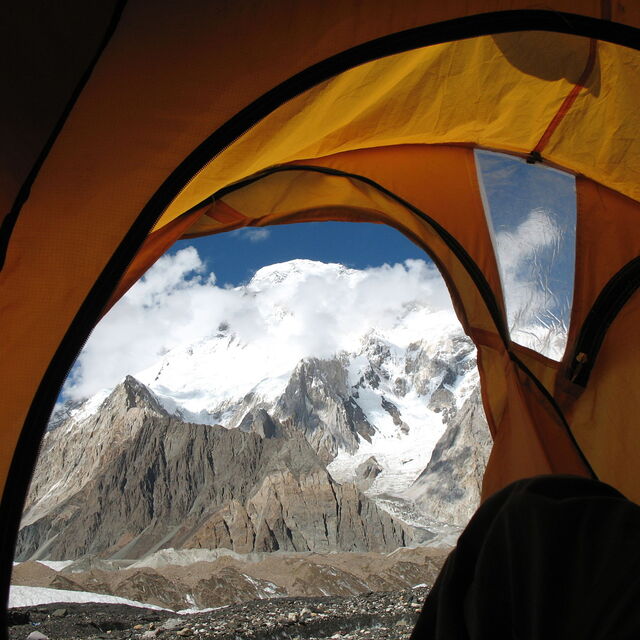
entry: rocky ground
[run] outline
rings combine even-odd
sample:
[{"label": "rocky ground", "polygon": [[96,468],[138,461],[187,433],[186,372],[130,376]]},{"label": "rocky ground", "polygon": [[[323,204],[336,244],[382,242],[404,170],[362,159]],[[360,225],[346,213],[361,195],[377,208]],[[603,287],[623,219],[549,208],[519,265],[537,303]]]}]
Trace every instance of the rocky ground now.
[{"label": "rocky ground", "polygon": [[409,636],[428,591],[426,586],[401,591],[370,593],[347,597],[277,598],[247,602],[223,607],[207,612],[178,615],[171,611],[143,609],[120,605],[92,604],[53,604],[12,609],[10,613],[9,640],[58,640],[95,639],[112,640],[160,638],[166,640],[188,637],[222,640],[313,640],[317,639],[352,640],[401,640]]}]

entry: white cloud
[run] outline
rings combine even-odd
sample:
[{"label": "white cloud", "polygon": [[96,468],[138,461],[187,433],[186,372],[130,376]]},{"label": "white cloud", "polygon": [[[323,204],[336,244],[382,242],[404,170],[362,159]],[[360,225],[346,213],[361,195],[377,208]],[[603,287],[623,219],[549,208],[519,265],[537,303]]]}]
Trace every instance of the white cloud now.
[{"label": "white cloud", "polygon": [[265,240],[270,236],[271,232],[268,228],[254,228],[250,227],[239,230],[238,229],[238,233],[241,238],[253,243],[261,242]]},{"label": "white cloud", "polygon": [[[168,350],[192,345],[217,332],[221,325],[227,324],[238,340],[264,346],[265,351],[286,353],[288,359],[310,356],[328,356],[346,347],[368,327],[375,326],[384,331],[397,325],[400,314],[415,308],[415,314],[425,307],[451,310],[450,298],[443,281],[436,269],[420,260],[408,260],[404,263],[354,271],[339,266],[299,261],[261,270],[249,285],[231,289],[216,286],[214,274],[208,274],[195,248],[189,247],[171,256],[164,256],[114,307],[96,328],[79,357],[64,391],[66,396],[75,399],[88,397],[100,389],[113,387],[127,374],[135,374],[153,365]],[[279,277],[278,269],[288,277]]]},{"label": "white cloud", "polygon": [[504,231],[498,234],[497,239],[498,250],[502,266],[507,273],[513,273],[528,263],[543,249],[550,248],[558,244],[560,237],[560,231],[556,223],[544,209],[533,209],[525,220],[512,231]]},{"label": "white cloud", "polygon": [[559,309],[559,302],[555,293],[555,284],[552,279],[558,257],[564,242],[562,231],[550,213],[543,209],[533,209],[526,219],[511,231],[502,231],[495,236],[511,334],[513,339],[550,357],[561,358],[566,342],[566,328],[563,316],[568,314],[568,309]]}]

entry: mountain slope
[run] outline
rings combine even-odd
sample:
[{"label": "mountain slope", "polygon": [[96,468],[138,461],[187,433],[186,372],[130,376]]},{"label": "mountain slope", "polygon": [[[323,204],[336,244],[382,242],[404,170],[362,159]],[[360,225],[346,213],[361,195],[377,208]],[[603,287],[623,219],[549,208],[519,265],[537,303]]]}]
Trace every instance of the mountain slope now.
[{"label": "mountain slope", "polygon": [[[477,489],[490,444],[480,402],[473,344],[462,332],[452,311],[433,311],[427,299],[416,297],[388,311],[374,328],[362,313],[357,327],[340,321],[338,310],[325,320],[341,329],[326,345],[300,342],[296,327],[304,320],[296,296],[305,295],[304,283],[328,277],[350,290],[363,274],[343,267],[298,260],[260,270],[248,285],[233,291],[255,301],[264,331],[252,340],[242,317],[220,323],[206,338],[168,350],[151,366],[82,403],[61,407],[46,435],[24,514],[19,548],[22,557],[74,558],[86,553],[133,558],[166,547],[223,547],[239,551],[376,550],[429,539],[428,529],[435,520],[459,525],[478,503]],[[325,301],[313,299],[320,308]]]},{"label": "mountain slope", "polygon": [[492,439],[482,410],[479,389],[476,389],[463,405],[461,409],[449,423],[447,428],[435,447],[428,465],[403,496],[413,501],[416,506],[429,514],[433,519],[461,526],[465,525],[473,514],[480,500],[482,478],[491,449]]},{"label": "mountain slope", "polygon": [[[86,554],[137,559],[161,547],[223,547],[242,553],[257,551],[331,551],[335,550],[370,551],[392,550],[407,543],[408,529],[382,511],[351,484],[337,485],[300,432],[286,437],[264,438],[256,433],[216,426],[188,424],[172,416],[150,414],[147,396],[139,393],[141,385],[130,377],[103,403],[102,418],[121,416],[124,408],[117,403],[135,398],[137,403],[127,409],[136,416],[147,409],[145,423],[116,450],[81,488],[56,504],[45,516],[36,519],[28,511],[25,520],[31,523],[21,529],[16,557],[76,558]],[[62,458],[72,456],[73,442],[66,438],[69,445]],[[80,448],[86,453],[89,444],[83,441]]]}]

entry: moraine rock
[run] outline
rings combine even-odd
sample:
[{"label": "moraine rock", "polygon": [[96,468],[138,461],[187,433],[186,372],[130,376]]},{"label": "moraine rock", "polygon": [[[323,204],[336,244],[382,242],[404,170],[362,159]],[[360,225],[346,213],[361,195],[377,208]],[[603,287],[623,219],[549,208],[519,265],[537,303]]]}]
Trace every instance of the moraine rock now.
[{"label": "moraine rock", "polygon": [[[413,547],[400,549],[392,553],[354,553],[342,552],[325,554],[309,553],[265,553],[246,556],[230,553],[215,557],[209,549],[209,559],[182,565],[158,562],[159,556],[167,560],[179,553],[183,558],[191,554],[190,550],[164,551],[132,565],[130,561],[106,561],[112,564],[110,569],[90,570],[72,573],[81,591],[124,596],[134,601],[145,602],[175,610],[224,606],[249,600],[293,596],[345,596],[408,588],[418,584],[433,584],[448,551]],[[13,584],[27,586],[36,584],[52,587],[54,583],[43,580],[43,575],[34,575],[33,566],[29,572],[14,573]],[[68,566],[61,573],[68,573]]]},{"label": "moraine rock", "polygon": [[[86,604],[71,604],[66,618],[52,618],[50,614],[53,605],[45,605],[26,613],[32,622],[11,624],[8,631],[9,640],[23,640],[35,623],[52,638],[64,638],[93,640],[108,638],[116,640],[151,638],[201,637],[222,640],[240,637],[247,640],[256,640],[268,638],[304,638],[308,640],[402,640],[409,637],[429,587],[423,586],[389,593],[372,593],[342,597],[293,597],[251,601],[200,613],[179,614],[169,611],[143,609],[124,605]],[[22,614],[24,610],[14,610],[16,614]]]}]

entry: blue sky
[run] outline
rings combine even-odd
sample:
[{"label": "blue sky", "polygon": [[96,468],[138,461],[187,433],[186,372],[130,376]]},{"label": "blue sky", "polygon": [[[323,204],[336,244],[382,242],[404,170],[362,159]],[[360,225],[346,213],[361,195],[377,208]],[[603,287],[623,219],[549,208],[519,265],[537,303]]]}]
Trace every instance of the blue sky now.
[{"label": "blue sky", "polygon": [[246,229],[214,236],[177,242],[169,253],[173,254],[187,246],[196,246],[201,257],[216,276],[216,283],[220,286],[227,284],[236,285],[247,282],[257,270],[263,266],[299,258],[328,262],[335,262],[359,269],[403,262],[408,259],[421,259],[430,262],[427,255],[398,231],[385,225],[361,223],[322,222],[274,226],[263,229]]}]

